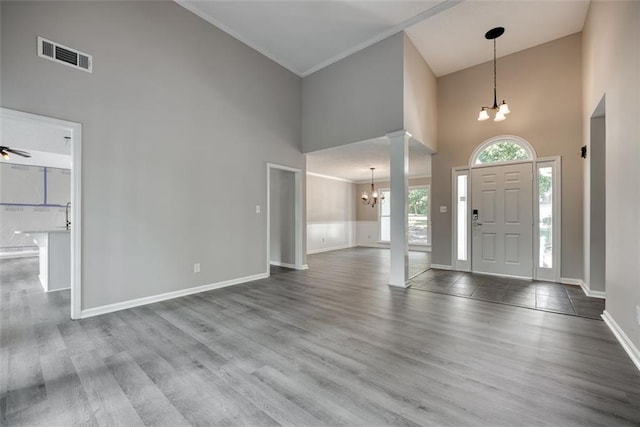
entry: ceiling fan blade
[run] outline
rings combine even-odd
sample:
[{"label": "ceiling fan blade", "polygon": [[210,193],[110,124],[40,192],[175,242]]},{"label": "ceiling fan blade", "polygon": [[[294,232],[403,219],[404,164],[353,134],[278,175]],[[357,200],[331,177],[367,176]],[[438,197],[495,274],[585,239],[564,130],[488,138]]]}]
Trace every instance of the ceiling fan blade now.
[{"label": "ceiling fan blade", "polygon": [[31,157],[31,154],[25,151],[21,150],[14,149],[7,147],[3,147],[3,151],[7,151],[5,152],[16,154],[16,155],[28,158]]}]

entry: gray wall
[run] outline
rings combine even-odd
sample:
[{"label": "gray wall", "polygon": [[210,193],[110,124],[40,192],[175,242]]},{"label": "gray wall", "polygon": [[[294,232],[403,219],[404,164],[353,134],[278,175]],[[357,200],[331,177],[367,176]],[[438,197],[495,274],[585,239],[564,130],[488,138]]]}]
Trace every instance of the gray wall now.
[{"label": "gray wall", "polygon": [[[583,34],[583,94],[584,98],[582,114],[585,145],[590,143],[590,118],[603,96],[606,95],[606,288],[607,295],[606,310],[638,349],[640,349],[640,326],[636,319],[636,306],[640,305],[640,217],[638,213],[640,206],[640,120],[640,82],[638,78],[640,65],[640,2],[632,1],[609,2],[591,1]],[[589,201],[585,200],[585,234],[589,233]],[[585,179],[585,186],[590,182],[587,169]],[[591,257],[586,247],[585,260]],[[590,194],[589,189],[585,188],[585,195]]]},{"label": "gray wall", "polygon": [[[301,147],[301,79],[173,2],[2,2],[1,55],[1,106],[82,123],[83,129],[83,249],[82,309],[263,273],[266,260],[266,209],[256,215],[254,205],[266,206],[266,162],[305,169]],[[36,57],[36,39],[39,35],[94,55],[93,75]],[[201,273],[193,274],[193,263],[201,262]]]},{"label": "gray wall", "polygon": [[355,246],[355,206],[354,201],[356,200],[355,183],[325,178],[307,174],[307,253],[313,253]]},{"label": "gray wall", "polygon": [[437,152],[437,79],[408,36],[404,35],[403,100],[404,122],[404,129],[411,133],[414,138],[430,148],[432,152]]},{"label": "gray wall", "polygon": [[[579,155],[582,138],[581,34],[575,34],[498,59],[498,96],[507,100],[512,112],[505,121],[495,122],[491,120],[480,122],[476,120],[481,106],[492,102],[492,81],[493,63],[489,62],[438,78],[438,153],[432,157],[433,245],[433,264],[451,265],[451,167],[466,166],[474,149],[484,141],[492,137],[505,134],[523,137],[533,145],[539,157],[562,156],[562,277],[577,279],[583,278],[583,209],[582,172],[583,162]],[[448,206],[447,213],[439,213],[439,206]]]},{"label": "gray wall", "polygon": [[295,175],[293,172],[271,168],[270,174],[270,261],[276,263],[282,263],[291,265],[295,265]]},{"label": "gray wall", "polygon": [[375,138],[403,128],[403,33],[398,33],[323,69],[303,79],[303,116],[302,127],[303,143],[302,148],[305,153]]}]

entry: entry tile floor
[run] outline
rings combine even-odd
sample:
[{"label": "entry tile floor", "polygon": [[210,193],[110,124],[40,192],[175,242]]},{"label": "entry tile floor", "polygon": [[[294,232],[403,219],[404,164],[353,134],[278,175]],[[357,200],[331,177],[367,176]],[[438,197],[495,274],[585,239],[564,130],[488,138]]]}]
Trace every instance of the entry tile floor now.
[{"label": "entry tile floor", "polygon": [[579,286],[567,285],[556,283],[506,278],[486,275],[431,269],[412,278],[409,283],[413,289],[435,292],[523,307],[533,309],[601,320],[601,315],[605,307],[605,300],[586,296]]}]

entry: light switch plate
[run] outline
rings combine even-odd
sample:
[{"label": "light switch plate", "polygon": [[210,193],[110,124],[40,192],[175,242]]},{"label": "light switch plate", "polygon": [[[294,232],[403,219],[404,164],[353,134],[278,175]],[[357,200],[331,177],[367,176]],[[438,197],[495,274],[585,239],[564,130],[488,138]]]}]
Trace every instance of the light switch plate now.
[{"label": "light switch plate", "polygon": [[195,263],[194,266],[194,273],[199,273],[200,271],[200,263]]},{"label": "light switch plate", "polygon": [[447,211],[447,206],[440,206],[440,213],[446,213]]}]

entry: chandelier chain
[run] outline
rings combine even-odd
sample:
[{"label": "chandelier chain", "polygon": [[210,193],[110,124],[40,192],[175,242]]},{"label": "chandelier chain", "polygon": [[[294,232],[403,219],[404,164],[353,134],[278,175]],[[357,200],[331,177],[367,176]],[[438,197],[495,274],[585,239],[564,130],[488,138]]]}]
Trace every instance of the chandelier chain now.
[{"label": "chandelier chain", "polygon": [[497,69],[496,62],[496,40],[494,37],[493,41],[494,59],[494,99],[493,109],[498,107],[497,102],[497,72],[496,67]]}]

